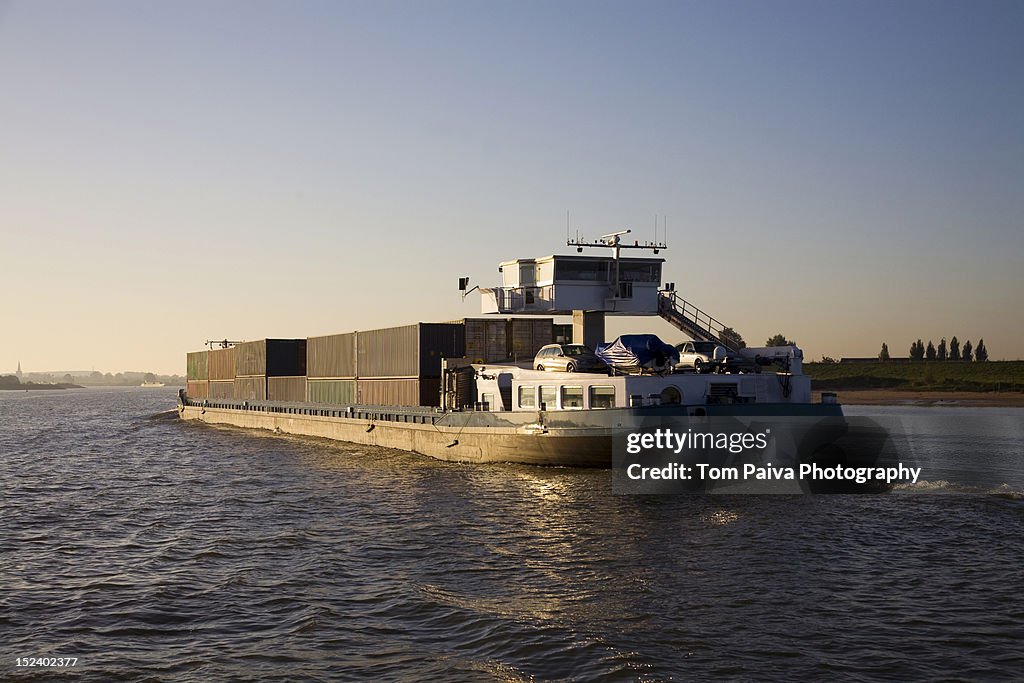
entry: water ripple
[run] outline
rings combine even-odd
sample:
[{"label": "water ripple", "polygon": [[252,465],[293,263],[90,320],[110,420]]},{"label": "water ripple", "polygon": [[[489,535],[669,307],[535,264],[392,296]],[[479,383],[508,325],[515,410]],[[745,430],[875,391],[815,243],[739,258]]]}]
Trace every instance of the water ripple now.
[{"label": "water ripple", "polygon": [[[853,680],[1016,679],[1024,668],[1024,617],[1019,598],[1024,509],[1015,489],[986,491],[984,495],[911,495],[917,491],[862,497],[631,497],[611,495],[608,472],[448,464],[395,451],[148,419],[172,403],[173,391],[108,391],[0,397],[0,458],[3,487],[0,541],[0,678],[51,680],[55,670],[16,668],[16,657],[77,656],[75,672],[90,680],[370,680],[537,681],[844,678]],[[955,483],[933,482],[918,489],[958,490]]]}]

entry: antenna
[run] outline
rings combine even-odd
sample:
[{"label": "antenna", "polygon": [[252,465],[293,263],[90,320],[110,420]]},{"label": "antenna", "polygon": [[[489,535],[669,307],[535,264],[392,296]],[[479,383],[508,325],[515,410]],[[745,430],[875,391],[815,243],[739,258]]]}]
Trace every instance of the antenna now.
[{"label": "antenna", "polygon": [[223,339],[225,340],[207,340],[204,344],[212,350],[216,344],[220,349],[226,349],[238,344],[243,343],[243,341],[233,340]]}]

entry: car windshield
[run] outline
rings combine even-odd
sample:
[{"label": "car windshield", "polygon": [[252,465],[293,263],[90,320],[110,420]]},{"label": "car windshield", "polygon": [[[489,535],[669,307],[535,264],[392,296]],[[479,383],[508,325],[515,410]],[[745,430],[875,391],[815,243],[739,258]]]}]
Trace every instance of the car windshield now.
[{"label": "car windshield", "polygon": [[586,346],[580,345],[568,345],[563,347],[564,356],[575,356],[590,355],[591,351]]},{"label": "car windshield", "polygon": [[694,347],[695,351],[702,353],[712,353],[715,349],[717,345],[713,342],[694,342]]}]

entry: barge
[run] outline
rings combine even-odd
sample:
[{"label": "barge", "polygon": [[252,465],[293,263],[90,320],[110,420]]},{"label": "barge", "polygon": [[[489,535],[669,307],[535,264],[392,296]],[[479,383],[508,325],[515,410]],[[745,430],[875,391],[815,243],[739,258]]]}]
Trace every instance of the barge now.
[{"label": "barge", "polygon": [[[672,283],[662,284],[662,258],[621,258],[621,249],[664,250],[664,242],[624,244],[622,231],[591,242],[570,239],[569,246],[612,248],[613,256],[558,255],[501,262],[502,285],[468,289],[469,278],[460,278],[461,295],[480,289],[483,318],[291,340],[219,343],[222,348],[188,354],[188,388],[178,393],[181,419],[401,449],[448,461],[476,463],[508,462],[541,465],[612,467],[617,438],[639,431],[660,428],[684,428],[694,420],[728,419],[740,426],[767,419],[824,420],[840,426],[844,415],[833,394],[812,404],[810,380],[802,371],[802,353],[797,347],[740,348],[724,325],[680,297]],[[535,369],[533,357],[541,347],[559,341],[551,316],[572,315],[571,341],[594,348],[603,344],[605,315],[662,316],[689,339],[715,342],[735,361],[713,373],[670,367],[612,367],[608,373],[552,372]]]}]

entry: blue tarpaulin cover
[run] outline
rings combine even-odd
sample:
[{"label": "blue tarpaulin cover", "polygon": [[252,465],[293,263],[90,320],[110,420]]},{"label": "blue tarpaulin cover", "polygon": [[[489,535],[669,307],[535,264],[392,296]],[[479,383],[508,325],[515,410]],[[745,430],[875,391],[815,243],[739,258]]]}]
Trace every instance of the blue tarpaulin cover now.
[{"label": "blue tarpaulin cover", "polygon": [[679,360],[679,353],[674,347],[664,342],[655,334],[631,334],[620,336],[610,343],[598,345],[596,355],[609,366],[624,371],[638,371],[642,368],[661,369],[674,366]]}]

